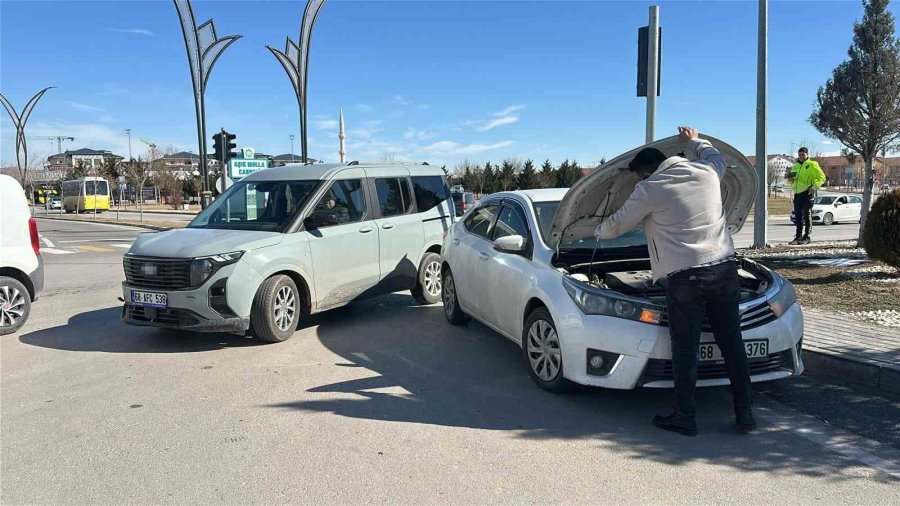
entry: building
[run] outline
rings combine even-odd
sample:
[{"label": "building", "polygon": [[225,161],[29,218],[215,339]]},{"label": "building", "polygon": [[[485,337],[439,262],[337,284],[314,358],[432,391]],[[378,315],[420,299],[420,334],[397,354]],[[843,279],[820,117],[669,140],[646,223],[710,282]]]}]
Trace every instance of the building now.
[{"label": "building", "polygon": [[[862,186],[864,179],[865,162],[858,155],[852,165],[845,156],[819,156],[812,158],[818,162],[826,177],[826,186]],[[876,185],[887,184],[893,186],[900,185],[900,157],[890,157],[884,158],[878,157],[873,163]],[[786,174],[795,162],[795,157],[788,155],[768,155],[770,167],[770,176],[774,174]],[[747,156],[751,163],[755,165],[755,156]],[[774,163],[778,167],[772,167]]]},{"label": "building", "polygon": [[89,170],[101,168],[112,160],[116,162],[123,160],[122,156],[116,155],[107,150],[96,150],[88,148],[83,148],[76,150],[70,150],[48,157],[48,163],[50,170],[58,170],[65,171],[75,167],[80,164]]},{"label": "building", "polygon": [[[274,167],[283,166],[287,164],[296,163],[302,163],[302,159],[300,155],[286,154],[283,154],[275,156],[269,158],[270,162],[270,167]],[[317,163],[320,161],[310,158],[308,160],[309,163]]]}]

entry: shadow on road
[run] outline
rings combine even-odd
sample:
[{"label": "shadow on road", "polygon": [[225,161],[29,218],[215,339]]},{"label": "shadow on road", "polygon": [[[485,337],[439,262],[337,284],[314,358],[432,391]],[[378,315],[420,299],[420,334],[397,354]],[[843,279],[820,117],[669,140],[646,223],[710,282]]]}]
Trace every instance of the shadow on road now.
[{"label": "shadow on road", "polygon": [[19,339],[22,343],[41,347],[72,351],[85,351],[115,353],[175,353],[209,351],[228,348],[259,345],[263,343],[253,338],[227,334],[219,334],[186,332],[148,327],[135,327],[126,325],[120,321],[121,307],[112,307],[77,314],[71,317],[67,325],[38,330],[21,335]]},{"label": "shadow on road", "polygon": [[586,389],[572,395],[553,395],[540,390],[529,377],[518,346],[475,322],[458,329],[445,322],[441,306],[416,306],[410,297],[395,295],[357,304],[353,310],[332,318],[328,313],[319,319],[318,337],[325,346],[346,360],[338,366],[364,368],[379,375],[319,386],[307,392],[352,395],[274,404],[264,407],[309,412],[329,412],[342,416],[382,421],[508,431],[518,437],[533,439],[591,439],[600,447],[637,459],[648,459],[674,465],[704,462],[730,466],[744,471],[829,477],[833,480],[850,479],[842,470],[858,465],[836,457],[783,427],[745,437],[732,433],[732,418],[728,389],[701,389],[698,393],[701,433],[700,438],[688,438],[659,431],[649,423],[653,415],[670,409],[671,391],[644,389],[632,391]]}]

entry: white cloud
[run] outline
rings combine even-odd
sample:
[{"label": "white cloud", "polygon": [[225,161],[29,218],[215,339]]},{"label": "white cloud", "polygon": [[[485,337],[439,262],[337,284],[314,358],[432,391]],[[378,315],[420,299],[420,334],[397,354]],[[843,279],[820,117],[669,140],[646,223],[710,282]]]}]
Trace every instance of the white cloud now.
[{"label": "white cloud", "polygon": [[404,106],[408,106],[411,102],[402,95],[398,94],[392,97],[392,102],[397,105]]},{"label": "white cloud", "polygon": [[497,117],[480,126],[476,127],[476,130],[481,131],[487,131],[500,126],[512,124],[518,122],[520,116],[517,115],[513,116],[509,116]]},{"label": "white cloud", "polygon": [[837,143],[833,141],[827,139],[822,141],[822,144],[827,145],[836,145]]},{"label": "white cloud", "polygon": [[337,129],[339,125],[339,121],[335,119],[318,119],[312,121],[312,125],[316,128],[322,130],[330,130]]},{"label": "white cloud", "polygon": [[428,104],[419,104],[417,107],[417,109],[422,110],[426,110],[430,109],[430,105]]},{"label": "white cloud", "polygon": [[359,103],[354,106],[357,110],[365,112],[370,112],[374,110],[376,108],[372,105],[363,103]]},{"label": "white cloud", "polygon": [[[107,150],[124,157],[128,157],[128,138],[124,130],[112,128],[108,125],[96,123],[79,123],[45,122],[28,125],[29,135],[34,137],[53,136],[62,134],[74,136],[75,142],[63,142],[63,150],[72,149],[88,148],[102,150]],[[162,149],[169,145],[176,146],[178,150],[184,150],[197,152],[196,139],[157,139],[151,139]],[[33,150],[44,152],[48,155],[56,153],[56,144],[54,140],[51,147],[49,141],[45,146],[43,142],[33,144],[29,141],[29,153]],[[132,135],[132,153],[135,158],[144,154],[147,147],[139,141],[139,136]]]},{"label": "white cloud", "polygon": [[146,29],[140,28],[123,29],[121,28],[110,28],[109,30],[114,32],[132,34],[147,36],[156,36],[156,33]]},{"label": "white cloud", "polygon": [[513,113],[521,110],[527,107],[523,104],[519,104],[515,105],[512,105],[492,115],[496,117],[507,116]]},{"label": "white cloud", "polygon": [[71,107],[75,109],[87,111],[100,112],[104,112],[105,109],[87,104],[77,102],[69,101],[64,102]]},{"label": "white cloud", "polygon": [[513,145],[514,141],[504,141],[492,144],[470,144],[464,145],[448,140],[442,140],[422,148],[421,152],[432,155],[472,155],[507,147]]},{"label": "white cloud", "polygon": [[418,130],[413,128],[409,128],[403,133],[403,138],[407,140],[411,140],[424,141],[435,137],[434,134],[426,130]]}]

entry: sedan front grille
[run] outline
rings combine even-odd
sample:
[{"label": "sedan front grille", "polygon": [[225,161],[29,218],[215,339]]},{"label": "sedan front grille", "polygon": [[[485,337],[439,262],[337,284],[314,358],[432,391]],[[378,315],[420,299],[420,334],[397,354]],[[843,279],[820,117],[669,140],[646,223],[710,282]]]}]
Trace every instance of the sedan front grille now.
[{"label": "sedan front grille", "polygon": [[[751,376],[784,369],[791,369],[792,365],[791,349],[775,353],[762,358],[748,359],[748,364]],[[673,380],[672,361],[664,359],[649,359],[641,380],[640,384],[645,384],[653,381],[668,380]],[[723,361],[706,363],[700,362],[697,369],[697,380],[728,378],[727,369]]]},{"label": "sedan front grille", "polygon": [[[742,312],[740,327],[742,331],[749,330],[771,322],[777,319],[777,317],[767,302],[763,302]],[[702,332],[712,333],[712,327],[707,317],[703,319]],[[669,323],[667,312],[663,311],[660,325],[668,327]]]},{"label": "sedan front grille", "polygon": [[191,259],[177,259],[146,257],[125,256],[123,263],[126,279],[129,285],[138,288],[163,289],[170,290],[187,288],[191,286],[190,271]]}]

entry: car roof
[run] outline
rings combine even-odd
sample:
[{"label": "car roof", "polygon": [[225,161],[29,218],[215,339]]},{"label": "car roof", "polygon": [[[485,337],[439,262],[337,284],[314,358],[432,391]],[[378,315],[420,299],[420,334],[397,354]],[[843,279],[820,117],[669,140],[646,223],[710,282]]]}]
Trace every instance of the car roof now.
[{"label": "car roof", "polygon": [[400,163],[352,162],[348,164],[290,164],[279,167],[268,168],[255,172],[242,180],[247,181],[299,180],[329,180],[344,170],[360,168],[364,169],[369,168],[378,169],[379,175],[394,169],[398,171],[398,175],[408,173],[415,176],[445,175],[441,167],[424,165]]},{"label": "car roof", "polygon": [[536,203],[545,202],[560,202],[568,191],[568,188],[549,188],[547,189],[541,189],[521,190],[502,192],[489,195],[492,198],[506,198],[513,197],[531,201]]}]

